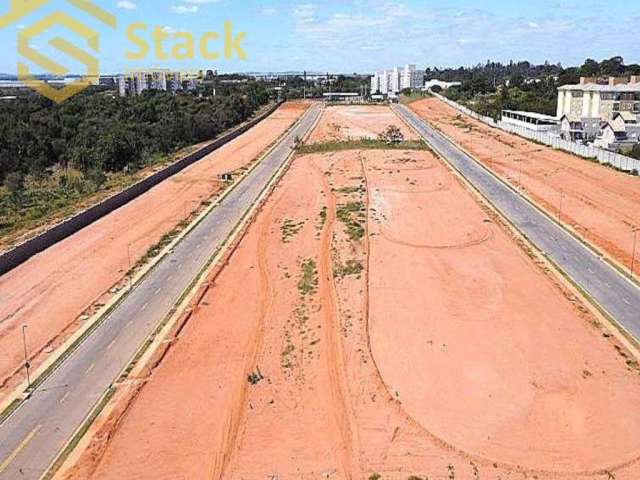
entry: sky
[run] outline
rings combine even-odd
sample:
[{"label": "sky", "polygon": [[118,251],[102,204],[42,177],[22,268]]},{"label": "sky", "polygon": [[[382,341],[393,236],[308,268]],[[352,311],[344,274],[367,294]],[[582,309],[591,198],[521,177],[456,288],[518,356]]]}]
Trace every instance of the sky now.
[{"label": "sky", "polygon": [[[49,0],[49,4],[0,31],[0,44],[5,47],[0,59],[0,72],[14,74],[20,58],[16,52],[17,36],[21,30],[56,10],[62,10],[98,31],[100,36],[99,69],[104,74],[151,68],[170,68],[178,70],[216,69],[221,72],[313,71],[339,73],[365,73],[415,62],[420,68],[467,66],[492,60],[505,62],[523,60],[579,65],[587,58],[602,59],[621,54],[628,63],[640,62],[640,50],[637,43],[637,26],[640,22],[640,10],[630,10],[628,0],[591,1],[533,0],[526,1],[486,0],[403,1],[373,0],[275,0],[269,1],[213,0],[94,0],[95,4],[117,16],[117,29],[111,29],[76,9],[64,0]],[[199,55],[197,43],[206,32],[222,33],[225,20],[232,23],[234,36],[246,32],[241,44],[247,58],[241,61],[235,54],[231,59],[206,60]],[[154,53],[151,32],[157,25],[170,37],[163,42],[163,51],[170,52],[176,41],[171,38],[176,32],[190,32],[196,43],[196,56],[191,60],[158,59]],[[87,47],[83,40],[61,27],[55,27],[30,41],[35,50],[61,62],[73,72],[82,73],[85,69],[48,44],[51,38],[62,35],[76,45]],[[147,24],[147,32],[137,31],[150,45],[152,51],[142,60],[128,60],[125,52],[139,50],[126,38],[127,27],[136,21]],[[32,72],[43,73],[43,68],[28,62]],[[208,43],[211,51],[223,45],[221,41]],[[8,2],[2,2],[1,15],[8,11]]]}]

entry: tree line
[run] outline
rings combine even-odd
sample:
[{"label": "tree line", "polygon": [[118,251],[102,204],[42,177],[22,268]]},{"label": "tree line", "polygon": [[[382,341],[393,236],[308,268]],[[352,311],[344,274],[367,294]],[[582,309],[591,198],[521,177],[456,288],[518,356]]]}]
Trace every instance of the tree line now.
[{"label": "tree line", "polygon": [[98,88],[90,89],[59,105],[35,94],[24,94],[15,100],[0,102],[0,181],[10,188],[20,188],[26,176],[42,179],[57,169],[74,169],[99,180],[103,175],[111,172],[134,171],[144,166],[155,156],[168,154],[188,145],[211,139],[247,119],[258,109],[269,101],[269,95],[263,87],[253,81],[208,97],[186,94],[175,94],[149,90],[139,96],[120,98],[111,91]]},{"label": "tree line", "polygon": [[479,113],[499,119],[500,112],[504,109],[532,111],[552,115],[556,115],[557,101],[557,88],[563,85],[579,83],[580,77],[600,77],[640,75],[640,65],[636,64],[625,65],[623,57],[617,56],[599,62],[588,58],[581,66],[564,68],[561,64],[552,64],[534,65],[528,62],[523,62],[504,64],[492,62],[470,68],[446,69],[442,70],[434,69],[427,69],[427,78],[437,78],[448,81],[461,81],[463,85],[449,89],[445,94],[453,100],[468,103]]}]

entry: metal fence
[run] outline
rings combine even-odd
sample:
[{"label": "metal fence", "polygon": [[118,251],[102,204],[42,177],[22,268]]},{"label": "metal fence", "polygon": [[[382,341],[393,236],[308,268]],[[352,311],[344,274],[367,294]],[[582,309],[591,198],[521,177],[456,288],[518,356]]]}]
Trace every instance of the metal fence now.
[{"label": "metal fence", "polygon": [[526,128],[508,124],[502,121],[496,121],[492,118],[481,115],[435,92],[431,92],[432,94],[445,103],[463,113],[494,128],[498,128],[504,131],[518,135],[527,139],[589,159],[596,161],[600,163],[609,165],[621,171],[638,173],[640,170],[640,160],[599,148],[565,140],[555,135],[543,132],[537,132]]}]

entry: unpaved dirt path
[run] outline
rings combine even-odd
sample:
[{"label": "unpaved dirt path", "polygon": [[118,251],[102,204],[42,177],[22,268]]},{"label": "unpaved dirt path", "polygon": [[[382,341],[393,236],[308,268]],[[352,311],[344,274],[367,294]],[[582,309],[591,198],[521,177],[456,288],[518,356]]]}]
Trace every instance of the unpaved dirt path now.
[{"label": "unpaved dirt path", "polygon": [[327,213],[326,222],[322,230],[319,267],[321,307],[325,324],[325,340],[328,346],[326,360],[330,378],[332,405],[332,409],[340,429],[342,440],[342,463],[346,478],[355,479],[362,477],[362,472],[359,466],[359,446],[358,435],[350,403],[351,399],[347,382],[345,378],[345,371],[343,347],[339,333],[340,329],[340,313],[337,307],[337,302],[331,251],[336,220],[336,200],[323,170],[314,162],[313,167],[317,174],[322,180],[322,185],[324,196],[327,200]]}]

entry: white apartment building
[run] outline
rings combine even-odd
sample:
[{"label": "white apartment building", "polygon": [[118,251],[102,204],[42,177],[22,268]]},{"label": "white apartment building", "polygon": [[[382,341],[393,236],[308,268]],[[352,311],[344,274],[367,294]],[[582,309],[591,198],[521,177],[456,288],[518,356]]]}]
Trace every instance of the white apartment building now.
[{"label": "white apartment building", "polygon": [[198,83],[198,78],[191,76],[184,77],[180,72],[173,72],[169,70],[153,70],[151,71],[144,71],[134,72],[124,75],[119,75],[117,79],[119,95],[123,97],[129,95],[138,95],[147,90],[169,91],[175,93],[184,89],[183,83],[187,82],[187,89],[192,90],[196,90]]},{"label": "white apartment building", "polygon": [[395,67],[391,73],[389,92],[389,95],[396,96],[401,90],[401,75],[402,67]]},{"label": "white apartment building", "polygon": [[376,75],[379,75],[379,79],[380,93],[384,95],[387,95],[389,91],[390,87],[390,76],[389,71],[385,70]]},{"label": "white apartment building", "polygon": [[374,73],[372,77],[371,78],[371,86],[370,90],[371,94],[376,94],[379,90],[380,92],[380,76],[378,73]]},{"label": "white apartment building", "polygon": [[595,118],[607,120],[612,119],[616,113],[625,112],[630,112],[634,114],[640,114],[640,76],[631,76],[630,78],[610,77],[606,83],[596,78],[581,78],[579,85],[565,85],[558,88],[558,102],[557,117],[560,118],[565,115],[583,118]]},{"label": "white apartment building", "polygon": [[139,95],[144,91],[148,89],[147,76],[146,72],[135,72],[133,75],[133,84],[136,94]]},{"label": "white apartment building", "polygon": [[416,65],[411,64],[407,64],[403,69],[401,74],[400,81],[400,91],[407,89],[417,89],[421,88],[424,84],[424,72],[416,69]]},{"label": "white apartment building", "polygon": [[418,89],[422,87],[424,82],[424,72],[416,69],[416,65],[408,64],[404,67],[396,67],[392,70],[385,70],[373,74],[371,78],[371,94],[378,92],[383,95],[395,97],[402,91],[406,89]]}]

